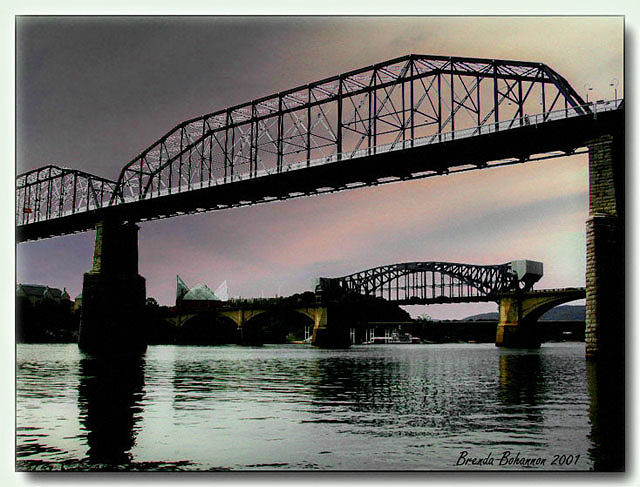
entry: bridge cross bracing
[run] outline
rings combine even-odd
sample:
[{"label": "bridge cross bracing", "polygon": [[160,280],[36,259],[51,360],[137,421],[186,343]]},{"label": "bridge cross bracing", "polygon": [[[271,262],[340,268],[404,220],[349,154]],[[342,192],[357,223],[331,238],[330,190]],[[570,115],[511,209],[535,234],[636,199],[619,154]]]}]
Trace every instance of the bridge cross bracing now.
[{"label": "bridge cross bracing", "polygon": [[[586,104],[561,75],[542,63],[417,55],[413,54],[349,72],[182,122],[164,135],[123,167],[117,182],[69,169],[47,166],[19,175],[16,188],[16,225],[22,226],[138,202],[170,198],[179,194],[333,164],[511,130],[521,127],[614,110],[620,106],[619,100]],[[238,196],[232,207],[285,198],[265,196],[260,202]],[[440,171],[426,171],[411,177],[427,177]],[[285,197],[303,196],[293,188]],[[193,211],[216,209],[205,204]],[[331,188],[313,188],[317,193]],[[350,187],[366,184],[355,182]]]}]

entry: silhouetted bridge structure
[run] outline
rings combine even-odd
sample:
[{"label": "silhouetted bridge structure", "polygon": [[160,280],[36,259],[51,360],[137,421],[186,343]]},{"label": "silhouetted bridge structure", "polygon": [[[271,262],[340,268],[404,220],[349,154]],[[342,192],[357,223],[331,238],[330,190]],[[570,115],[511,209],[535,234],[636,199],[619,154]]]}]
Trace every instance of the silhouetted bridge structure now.
[{"label": "silhouetted bridge structure", "polygon": [[399,305],[487,302],[498,302],[500,316],[496,337],[496,344],[502,346],[538,346],[540,342],[534,326],[540,316],[557,305],[585,297],[585,288],[548,289],[532,291],[533,285],[543,276],[543,265],[539,262],[523,260],[497,265],[478,265],[444,262],[419,262],[403,263],[377,267],[338,278],[320,278],[316,290],[329,295],[354,294],[378,297]]},{"label": "silhouetted bridge structure", "polygon": [[[223,303],[213,303],[215,312],[232,320],[237,325],[240,337],[248,322],[260,315],[277,310],[288,310],[307,316],[313,323],[312,343],[319,345],[329,344],[349,346],[349,329],[355,325],[341,314],[342,302],[353,302],[352,306],[371,306],[371,301],[359,302],[354,296],[364,296],[383,299],[396,305],[483,302],[495,302],[499,304],[500,318],[496,333],[496,344],[503,346],[537,346],[541,343],[535,325],[539,317],[552,308],[560,304],[585,297],[585,288],[573,288],[532,290],[533,285],[542,277],[543,269],[542,262],[520,260],[498,265],[478,265],[444,262],[412,262],[381,266],[338,278],[319,278],[315,280],[315,292],[283,298],[236,300]],[[182,310],[179,304],[171,322],[180,326],[203,312],[187,307]]]},{"label": "silhouetted bridge structure", "polygon": [[19,242],[94,229],[97,222],[110,218],[135,222],[308,195],[441,174],[453,171],[527,160],[531,155],[555,151],[564,156],[583,144],[585,135],[601,133],[605,121],[620,108],[621,100],[586,104],[563,77],[542,63],[414,55],[410,55],[289,90],[180,123],[124,166],[116,181],[75,170],[48,165],[17,176],[16,221]]},{"label": "silhouetted bridge structure", "polygon": [[[620,298],[612,297],[611,305],[597,307],[588,303],[604,302],[598,291],[604,282],[596,269],[624,267],[620,257],[603,267],[600,262],[620,253],[617,248],[623,243],[624,175],[624,104],[621,99],[586,103],[561,75],[543,63],[473,58],[432,56],[412,54],[335,76],[181,122],[125,165],[117,179],[108,179],[77,170],[46,166],[18,175],[16,187],[16,235],[19,242],[97,229],[94,269],[85,275],[83,290],[83,323],[101,323],[96,330],[121,321],[106,303],[125,284],[133,289],[131,302],[124,305],[128,313],[143,306],[145,281],[137,274],[137,222],[260,203],[566,155],[586,147],[590,155],[591,192],[588,249],[594,256],[587,269],[587,320],[594,327],[607,308],[620,308]],[[118,345],[111,339],[90,338],[89,325],[81,328],[81,347]],[[605,288],[618,289],[622,280],[615,274]],[[597,350],[598,333],[594,332],[588,350]],[[608,250],[597,251],[595,242],[601,242]]]},{"label": "silhouetted bridge structure", "polygon": [[401,305],[418,304],[459,303],[493,301],[501,293],[532,289],[533,284],[542,277],[542,263],[530,261],[516,261],[499,265],[478,265],[444,262],[410,262],[377,267],[338,278],[320,278],[318,284],[320,290],[330,293],[334,292],[352,293],[383,298],[388,301]]}]

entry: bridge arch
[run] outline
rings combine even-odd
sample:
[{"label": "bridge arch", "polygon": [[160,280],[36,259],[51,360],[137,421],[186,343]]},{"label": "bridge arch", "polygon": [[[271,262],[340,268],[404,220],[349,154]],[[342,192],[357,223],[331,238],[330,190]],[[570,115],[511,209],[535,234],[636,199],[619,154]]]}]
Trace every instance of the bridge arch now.
[{"label": "bridge arch", "polygon": [[258,310],[242,324],[242,338],[244,342],[267,343],[283,343],[291,339],[297,341],[301,341],[307,338],[311,332],[315,324],[315,314],[308,312],[304,309],[280,307]]},{"label": "bridge arch", "polygon": [[238,309],[224,310],[217,310],[218,315],[225,317],[231,320],[236,324],[237,328],[242,328],[246,322],[250,320],[254,317],[259,315],[267,311],[267,309],[237,308]]},{"label": "bridge arch", "polygon": [[580,299],[584,299],[585,295],[584,291],[580,292],[569,292],[555,295],[551,294],[544,296],[525,298],[522,302],[522,319],[530,323],[536,323],[540,317],[552,309],[562,304]]},{"label": "bridge arch", "polygon": [[381,266],[338,278],[320,278],[320,289],[325,291],[353,293],[383,298],[398,304],[424,304],[454,302],[467,302],[495,300],[490,298],[501,292],[521,290],[528,290],[541,275],[519,279],[514,267],[514,262],[497,265],[476,265],[446,262],[412,262]]},{"label": "bridge arch", "polygon": [[212,310],[207,310],[194,313],[185,317],[177,328],[177,342],[183,344],[207,344],[214,345],[221,344],[236,343],[238,336],[237,327],[234,321],[225,316],[219,314]]},{"label": "bridge arch", "polygon": [[506,294],[500,297],[499,308],[499,321],[496,334],[496,345],[508,347],[536,347],[540,345],[540,338],[535,326],[539,317],[557,305],[579,299],[585,298],[585,288],[568,288],[566,289],[552,289],[522,293]]}]

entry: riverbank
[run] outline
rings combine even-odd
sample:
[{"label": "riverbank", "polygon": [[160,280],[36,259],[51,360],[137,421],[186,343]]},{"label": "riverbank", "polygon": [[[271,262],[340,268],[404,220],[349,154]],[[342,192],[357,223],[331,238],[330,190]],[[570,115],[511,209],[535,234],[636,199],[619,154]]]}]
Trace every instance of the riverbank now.
[{"label": "riverbank", "polygon": [[[491,343],[495,341],[497,324],[497,320],[477,321],[456,320],[448,321],[415,322],[410,328],[410,333],[424,341],[435,343],[457,343],[461,342],[472,343]],[[539,321],[536,325],[539,331],[542,342],[563,341],[584,341],[585,331],[585,321],[551,320],[549,321]]]}]

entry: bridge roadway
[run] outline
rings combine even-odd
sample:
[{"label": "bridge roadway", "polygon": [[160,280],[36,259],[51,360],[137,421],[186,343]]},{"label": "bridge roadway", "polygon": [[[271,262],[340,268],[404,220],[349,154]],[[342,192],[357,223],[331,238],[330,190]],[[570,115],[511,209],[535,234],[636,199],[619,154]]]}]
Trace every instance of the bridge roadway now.
[{"label": "bridge roadway", "polygon": [[[498,302],[501,298],[518,294],[523,297],[542,298],[563,295],[569,300],[583,299],[585,295],[585,287],[569,287],[567,288],[557,288],[539,289],[522,292],[503,292],[493,296],[481,296],[451,297],[443,296],[427,299],[417,298],[408,298],[400,300],[392,300],[391,303],[401,306],[410,305],[455,304],[482,302]],[[312,299],[290,300],[286,298],[254,298],[231,300],[214,309],[224,311],[234,311],[239,309],[258,310],[274,309],[283,307],[294,308],[312,308],[322,304],[322,300],[316,297]]]},{"label": "bridge roadway", "polygon": [[[549,297],[555,303],[554,307],[561,303],[556,301],[566,302],[585,298],[585,287],[572,287],[568,288],[558,288],[540,289],[523,292],[505,292],[492,296],[480,296],[452,297],[442,296],[428,299],[424,299],[416,297],[389,301],[400,306],[412,305],[453,304],[485,302],[498,302],[503,298],[519,295],[523,299],[544,300]],[[292,301],[285,298],[250,298],[229,301],[215,308],[216,311],[232,313],[241,310],[259,311],[263,312],[268,310],[285,308],[296,309],[312,309],[324,305],[321,299]],[[252,312],[252,316],[257,315]],[[194,315],[198,312],[194,311]]]},{"label": "bridge roadway", "polygon": [[18,175],[16,191],[16,221],[18,242],[95,229],[98,221],[135,222],[381,184],[572,153],[600,135],[611,133],[623,117],[622,100],[586,103],[560,74],[542,63],[474,58],[432,56],[412,54],[328,78],[182,122],[173,128],[123,167],[116,182],[79,171],[47,166]]}]

